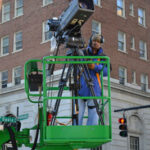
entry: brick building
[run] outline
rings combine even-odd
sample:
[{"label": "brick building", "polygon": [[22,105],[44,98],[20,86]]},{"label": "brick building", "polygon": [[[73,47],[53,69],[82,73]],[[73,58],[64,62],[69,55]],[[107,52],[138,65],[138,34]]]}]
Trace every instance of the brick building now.
[{"label": "brick building", "polygon": [[[102,33],[105,39],[105,42],[103,46],[106,54],[110,56],[113,69],[111,76],[115,79],[119,79],[122,84],[128,83],[133,84],[139,85],[140,87],[142,83],[142,90],[148,90],[150,81],[150,73],[148,69],[149,63],[149,34],[149,29],[150,23],[148,18],[149,10],[149,1],[143,1],[145,2],[137,1],[134,5],[134,2],[124,2],[120,1],[116,3],[115,1],[107,2],[97,0],[96,2],[95,12],[82,28],[83,32],[83,37],[87,37],[85,39],[87,42],[90,34],[91,36],[91,31],[96,32]],[[11,1],[3,0],[1,3],[0,19],[1,21],[0,29],[1,29],[0,35],[1,39],[1,52],[0,65],[1,63],[0,69],[2,78],[8,77],[8,83],[14,83],[14,71],[19,70],[15,67],[21,66],[22,69],[24,64],[29,58],[41,58],[44,56],[52,54],[50,51],[50,44],[49,40],[50,36],[48,32],[48,28],[45,24],[46,21],[54,16],[59,16],[68,5],[69,1],[61,1],[61,5],[59,5],[59,2],[45,0],[41,1],[39,0],[35,2]],[[23,80],[23,70],[21,74]]]},{"label": "brick building", "polygon": [[[141,1],[141,0],[132,1],[120,0],[94,0],[95,6],[95,12],[85,24],[82,28],[83,37],[87,43],[90,36],[93,32],[99,33],[103,35],[105,39],[103,46],[105,52],[110,58],[113,69],[111,73],[112,91],[112,108],[115,109],[124,107],[135,106],[145,104],[149,104],[150,92],[150,42],[150,21],[149,17],[150,11],[150,1],[148,0]],[[37,58],[41,59],[45,56],[52,55],[53,53],[50,49],[51,33],[48,31],[47,20],[55,16],[59,16],[68,6],[70,0],[31,0],[27,1],[23,0],[0,0],[0,75],[0,97],[7,99],[8,93],[17,94],[17,90],[21,90],[23,92],[24,75],[23,68],[26,61],[30,59]],[[149,143],[143,139],[147,139],[147,135],[143,138],[144,132],[139,132],[142,137],[143,142],[140,146],[139,142],[141,137],[139,135],[130,137],[140,137],[132,140],[138,141],[138,144],[131,149],[132,138],[126,140],[122,139],[118,145],[114,141],[119,140],[117,129],[117,124],[114,120],[114,140],[112,144],[106,145],[105,150],[110,146],[113,149],[121,150],[120,143],[124,143],[123,146],[122,150],[128,149],[131,150],[139,150],[136,146],[142,150],[148,150]],[[142,112],[138,112],[140,115],[145,114],[150,114],[150,111],[144,110]],[[0,105],[7,105],[5,102],[0,100]],[[117,119],[119,115],[114,113],[112,116]],[[145,115],[147,122],[150,121],[149,117]],[[131,119],[132,114],[129,113],[128,119]],[[125,143],[128,143],[128,147]],[[146,128],[150,129],[145,125]]]}]

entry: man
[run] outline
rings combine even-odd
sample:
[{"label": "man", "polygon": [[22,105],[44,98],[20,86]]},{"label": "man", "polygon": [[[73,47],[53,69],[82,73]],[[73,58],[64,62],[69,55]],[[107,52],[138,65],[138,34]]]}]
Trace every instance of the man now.
[{"label": "man", "polygon": [[[79,107],[78,124],[78,125],[82,125],[83,121],[84,111],[85,113],[85,107],[87,103],[88,109],[88,116],[87,125],[97,125],[98,123],[98,115],[96,111],[96,108],[94,104],[93,99],[89,99],[85,100],[81,99],[78,102]],[[104,64],[94,63],[92,64],[88,64],[89,71],[92,78],[93,85],[95,96],[101,96],[101,83],[99,74],[102,70],[103,68],[103,76],[107,76],[107,66],[104,66]],[[96,34],[92,36],[91,41],[88,46],[87,49],[83,51],[84,53],[84,55],[91,56],[104,56],[103,51],[102,47],[101,49],[101,45],[103,42],[103,37],[97,34]],[[80,78],[80,81],[81,87],[78,93],[80,97],[81,96],[93,96],[91,93],[91,91],[86,82],[84,78],[83,73],[82,74]],[[100,61],[102,60],[96,59],[92,59],[92,61]]]}]

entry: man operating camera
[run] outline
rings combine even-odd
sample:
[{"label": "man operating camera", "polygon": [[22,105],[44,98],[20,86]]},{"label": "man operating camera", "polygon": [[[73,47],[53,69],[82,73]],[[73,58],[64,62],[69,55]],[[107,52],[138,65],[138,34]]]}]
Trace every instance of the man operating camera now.
[{"label": "man operating camera", "polygon": [[[83,118],[85,110],[86,104],[88,107],[88,116],[87,125],[97,125],[98,123],[98,115],[96,109],[96,107],[93,101],[93,99],[86,99],[88,100],[83,99],[79,99],[78,102],[79,108],[78,125],[82,125],[83,121]],[[88,64],[89,72],[92,78],[92,82],[95,95],[96,96],[101,96],[101,80],[100,75],[99,75],[102,70],[103,72],[103,76],[107,76],[107,66],[101,63],[94,63],[92,64]],[[103,50],[101,46],[101,45],[104,41],[103,36],[96,34],[92,36],[88,46],[83,52],[85,56],[104,56]],[[93,96],[90,89],[87,84],[83,75],[83,73],[80,77],[80,81],[81,87],[78,93],[80,97],[85,96]],[[103,60],[97,59],[92,59],[92,61],[101,61]]]}]

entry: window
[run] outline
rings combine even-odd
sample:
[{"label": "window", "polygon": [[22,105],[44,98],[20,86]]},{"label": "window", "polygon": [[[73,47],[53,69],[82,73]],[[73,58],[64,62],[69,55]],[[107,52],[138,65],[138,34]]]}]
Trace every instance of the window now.
[{"label": "window", "polygon": [[147,47],[145,42],[141,40],[139,42],[139,48],[140,58],[145,59],[146,61],[147,57],[147,48],[145,47]]},{"label": "window", "polygon": [[8,71],[5,71],[1,73],[1,88],[6,88],[8,83]]},{"label": "window", "polygon": [[130,150],[139,150],[139,137],[130,136]]},{"label": "window", "polygon": [[118,50],[126,52],[126,38],[124,37],[126,37],[125,34],[125,33],[119,31],[118,34]]},{"label": "window", "polygon": [[144,10],[141,8],[139,8],[138,11],[138,22],[140,25],[145,26],[145,10]]},{"label": "window", "polygon": [[98,6],[101,6],[101,0],[94,0],[94,4]]},{"label": "window", "polygon": [[53,36],[51,31],[49,31],[49,28],[48,21],[45,21],[43,24],[43,42],[48,41],[53,37],[51,36]]},{"label": "window", "polygon": [[50,76],[50,70],[51,64],[46,64],[46,76]]},{"label": "window", "polygon": [[126,80],[126,69],[122,67],[119,67],[119,83],[123,85],[125,84]]},{"label": "window", "polygon": [[146,92],[146,91],[148,87],[148,79],[147,75],[143,74],[141,76],[141,90]]},{"label": "window", "polygon": [[101,34],[101,23],[98,22],[93,20],[92,23],[92,34]]},{"label": "window", "polygon": [[5,22],[10,20],[10,3],[6,3],[8,4],[4,4],[2,7],[2,22]]},{"label": "window", "polygon": [[17,51],[22,50],[22,32],[17,32],[16,34],[15,32],[14,41],[14,51]]},{"label": "window", "polygon": [[53,0],[43,0],[43,6],[53,3]]},{"label": "window", "polygon": [[134,16],[134,10],[133,3],[130,3],[129,8],[129,15]]},{"label": "window", "polygon": [[22,69],[19,65],[19,67],[14,68],[13,72],[14,80],[14,85],[22,84],[21,83],[21,75]]},{"label": "window", "polygon": [[133,49],[134,51],[135,47],[135,40],[133,36],[131,38],[131,49]]},{"label": "window", "polygon": [[23,0],[16,0],[15,3],[15,17],[22,16],[23,14]]},{"label": "window", "polygon": [[132,71],[132,83],[135,84],[136,84],[136,72],[134,71]]},{"label": "window", "polygon": [[8,54],[9,52],[9,38],[10,37],[6,36],[2,38],[1,41],[1,55],[3,56]]},{"label": "window", "polygon": [[125,17],[125,5],[124,0],[117,0],[117,15],[124,17]]}]

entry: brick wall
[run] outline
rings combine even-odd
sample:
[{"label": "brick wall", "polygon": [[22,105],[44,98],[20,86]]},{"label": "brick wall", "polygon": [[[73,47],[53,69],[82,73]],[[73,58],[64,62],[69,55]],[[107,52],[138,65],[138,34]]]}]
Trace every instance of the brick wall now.
[{"label": "brick wall", "polygon": [[[95,6],[95,12],[91,18],[86,22],[82,28],[83,38],[84,36],[87,43],[91,33],[91,23],[92,19],[100,22],[102,26],[102,33],[105,39],[103,46],[105,52],[111,59],[113,69],[111,73],[112,78],[118,79],[118,67],[123,66],[127,68],[128,82],[131,83],[131,74],[134,69],[136,71],[137,81],[138,85],[140,82],[140,77],[141,73],[146,73],[149,77],[149,84],[150,82],[150,73],[149,69],[150,61],[149,63],[150,55],[150,49],[149,51],[150,43],[150,20],[148,14],[150,14],[150,1],[148,0],[143,1],[139,0],[135,1],[132,1],[134,5],[134,17],[129,15],[129,1],[125,1],[125,8],[126,16],[125,18],[118,16],[116,11],[117,7],[116,5],[116,1],[112,0],[102,0],[102,7]],[[48,19],[61,14],[69,4],[69,0],[61,0],[61,5],[59,0],[54,0],[54,2],[44,7],[42,5],[42,0],[38,0],[24,1],[24,15],[14,19],[14,0],[3,0],[2,3],[11,2],[11,12],[10,21],[0,24],[0,38],[6,35],[10,35],[10,52],[8,56],[0,57],[0,71],[9,70],[9,82],[11,82],[12,74],[12,68],[20,65],[23,67],[24,63],[29,59],[34,58],[41,58],[44,56],[50,55],[50,42],[42,43],[42,23]],[[13,53],[13,45],[14,33],[18,31],[23,31],[23,50],[19,52]],[[118,31],[126,32],[126,43],[127,53],[123,53],[117,50]],[[147,61],[139,59],[139,39],[147,42],[148,59]],[[137,10],[139,7],[145,9],[146,13],[146,27],[141,27],[138,23],[138,19]],[[135,51],[130,49],[130,38],[132,34],[135,38]],[[2,16],[0,10],[0,22]],[[64,51],[59,52],[63,53]]]}]

